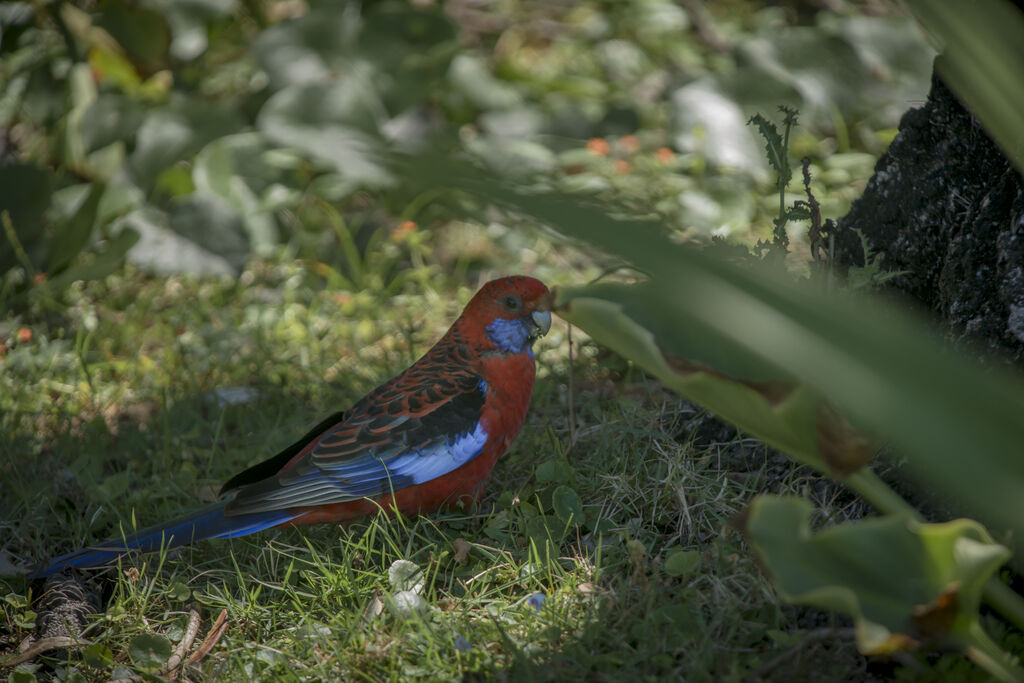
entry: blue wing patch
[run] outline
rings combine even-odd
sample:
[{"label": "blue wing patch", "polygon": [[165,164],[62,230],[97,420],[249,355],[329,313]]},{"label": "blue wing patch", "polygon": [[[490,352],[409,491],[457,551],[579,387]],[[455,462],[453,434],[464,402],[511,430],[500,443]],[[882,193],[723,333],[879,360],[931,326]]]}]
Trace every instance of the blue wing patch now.
[{"label": "blue wing patch", "polygon": [[452,472],[480,455],[488,437],[486,428],[478,421],[472,430],[453,438],[439,439],[420,448],[396,447],[378,450],[370,450],[356,457],[318,467],[310,466],[292,476],[293,471],[287,471],[277,478],[273,487],[257,486],[239,490],[239,496],[229,504],[228,514],[235,515],[270,510],[338,503],[382,495],[408,486],[427,482]]},{"label": "blue wing patch", "polygon": [[482,424],[478,422],[474,430],[462,435],[446,444],[436,452],[426,457],[420,454],[409,454],[399,457],[388,467],[391,471],[411,477],[413,483],[420,484],[442,476],[469,462],[481,453],[488,436]]}]

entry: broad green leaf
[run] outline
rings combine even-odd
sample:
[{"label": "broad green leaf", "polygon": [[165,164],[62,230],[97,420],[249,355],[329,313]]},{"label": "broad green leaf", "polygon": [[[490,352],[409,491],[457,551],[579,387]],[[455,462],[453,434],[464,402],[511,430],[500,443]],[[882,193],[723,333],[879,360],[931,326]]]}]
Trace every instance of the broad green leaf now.
[{"label": "broad green leaf", "polygon": [[281,22],[262,33],[254,47],[254,52],[276,90],[292,86],[316,85],[327,88],[344,81],[356,70],[372,74],[374,95],[379,100],[380,112],[386,118],[398,114],[426,97],[432,85],[445,76],[457,45],[454,25],[438,7],[417,7],[405,2],[390,2],[386,0],[366,5],[361,15],[357,3],[333,2],[295,19]]},{"label": "broad green leaf", "polygon": [[662,296],[652,282],[635,285],[604,284],[587,287],[581,295],[574,288],[561,293],[568,303],[560,315],[586,331],[599,343],[630,359],[682,395],[697,402],[743,429],[816,469],[839,476],[849,474],[870,461],[873,452],[811,389],[785,376],[784,371],[752,358],[736,341],[700,325]]},{"label": "broad green leaf", "polygon": [[300,17],[279,22],[261,33],[253,46],[253,53],[260,65],[266,72],[274,89],[280,89],[286,86],[325,81],[354,54],[357,39],[362,23],[358,9],[353,2],[332,2],[329,6],[311,11]]},{"label": "broad green leaf", "polygon": [[99,3],[98,11],[93,17],[94,23],[112,35],[131,57],[142,69],[152,72],[165,66],[171,39],[170,30],[166,20],[160,12],[134,3],[129,4],[120,0],[104,0]]},{"label": "broad green leaf", "polygon": [[[0,212],[7,212],[16,236],[33,266],[40,267],[43,262],[45,243],[42,238],[44,233],[42,229],[43,215],[50,203],[56,181],[55,176],[46,169],[26,164],[0,165]],[[0,274],[5,272],[20,261],[5,230],[0,225]]]},{"label": "broad green leaf", "polygon": [[107,146],[118,141],[127,142],[132,140],[143,120],[145,108],[136,100],[116,93],[101,93],[84,111],[79,122],[80,133],[84,149],[87,153]]},{"label": "broad green leaf", "polygon": [[385,597],[385,602],[395,616],[400,617],[407,617],[425,612],[428,608],[428,604],[425,600],[418,592],[403,590]]},{"label": "broad green leaf", "polygon": [[668,554],[664,562],[664,568],[666,573],[674,577],[682,577],[690,574],[700,566],[700,553],[695,550],[685,550],[677,548]]},{"label": "broad green leaf", "polygon": [[237,176],[257,194],[261,192],[272,183],[280,180],[281,170],[267,162],[267,154],[271,147],[263,135],[257,132],[247,132],[217,138],[201,150],[196,156],[193,166],[193,176],[196,188],[210,192],[230,200],[232,195],[231,178]]},{"label": "broad green leaf", "polygon": [[[37,679],[33,670],[26,668],[26,665],[21,665],[10,672],[8,679],[8,683],[36,683]],[[28,667],[35,667],[31,663]]]},{"label": "broad green leaf", "polygon": [[170,47],[170,53],[176,60],[189,61],[201,55],[208,48],[208,35],[207,22],[230,15],[236,8],[238,0],[191,0],[184,2],[169,0],[159,0],[159,7],[166,17],[171,29],[173,38]]},{"label": "broad green leaf", "polygon": [[128,254],[128,261],[154,274],[166,275],[185,272],[201,275],[235,275],[234,267],[222,256],[212,253],[169,228],[169,218],[166,213],[152,207],[146,207],[131,212],[114,223],[112,228],[126,228],[138,233],[138,242]]},{"label": "broad green leaf", "polygon": [[740,170],[761,181],[768,178],[764,159],[752,130],[746,126],[744,113],[734,100],[725,93],[717,82],[708,77],[687,84],[675,91],[672,96],[674,143],[679,150],[697,153],[703,158],[719,166]]},{"label": "broad green leaf", "polygon": [[51,275],[61,272],[85,247],[93,232],[101,199],[107,187],[102,183],[95,183],[90,186],[86,195],[74,212],[61,224],[57,226],[50,238],[48,246],[47,271]]},{"label": "broad green leaf", "polygon": [[983,584],[1011,554],[1004,546],[997,545],[977,521],[962,519],[942,524],[924,524],[896,515],[843,524],[813,534],[809,525],[814,506],[805,500],[791,497],[760,496],[754,500],[744,519],[744,532],[784,598],[792,602],[843,612],[855,618],[858,646],[865,654],[877,654],[926,645],[952,644],[961,646],[973,640]]},{"label": "broad green leaf", "polygon": [[59,292],[75,281],[81,280],[88,281],[101,279],[114,272],[122,266],[128,252],[139,239],[139,234],[132,229],[126,229],[101,245],[101,249],[90,258],[65,270],[55,277],[48,279],[43,285],[32,290],[32,296],[39,296],[43,292]]},{"label": "broad green leaf", "polygon": [[230,264],[234,272],[240,272],[249,254],[249,238],[241,216],[228,202],[215,195],[200,192],[196,192],[174,203],[170,216],[170,229],[206,251],[220,257]]},{"label": "broad green leaf", "polygon": [[427,97],[433,85],[446,76],[452,57],[458,49],[455,26],[439,5],[422,5],[392,0],[384,1],[365,5],[362,33],[359,38],[359,54],[373,63],[379,75],[378,87],[385,105],[391,113],[397,114]]},{"label": "broad green leaf", "polygon": [[538,514],[527,519],[523,530],[525,534],[534,545],[542,559],[546,556],[554,556],[564,537],[567,530],[565,523],[553,515],[542,515]]},{"label": "broad green leaf", "polygon": [[83,658],[86,664],[95,668],[108,667],[114,663],[114,659],[112,651],[106,646],[100,643],[93,643],[85,648],[82,653]]},{"label": "broad green leaf", "polygon": [[571,470],[568,464],[559,460],[557,461],[546,461],[539,464],[536,468],[535,476],[539,483],[556,483],[563,484],[569,482],[571,475]]},{"label": "broad green leaf", "polygon": [[88,679],[79,671],[75,667],[70,667],[64,670],[64,683],[88,683]]},{"label": "broad green leaf", "polygon": [[263,255],[268,254],[279,242],[277,226],[273,216],[260,199],[259,194],[283,175],[281,171],[267,163],[268,143],[260,133],[250,132],[218,138],[197,154],[193,167],[193,177],[197,191],[216,195],[228,202],[242,218],[254,251]]},{"label": "broad green leaf", "polygon": [[494,77],[482,59],[461,53],[453,59],[449,70],[448,77],[457,92],[478,108],[485,111],[512,108],[521,104],[522,98],[516,89],[511,85]]},{"label": "broad green leaf", "polygon": [[150,190],[159,174],[173,164],[192,155],[213,139],[243,130],[246,124],[230,105],[207,103],[194,98],[188,99],[173,99],[169,105],[152,110],[146,116],[138,130],[135,147],[127,162],[134,181],[145,191]]},{"label": "broad green leaf", "polygon": [[376,136],[352,126],[333,123],[310,125],[270,112],[259,116],[258,125],[261,131],[278,144],[298,150],[325,167],[334,169],[341,177],[362,187],[377,188],[389,186],[394,181],[384,161],[385,148],[383,141]]},{"label": "broad green leaf", "polygon": [[23,608],[27,607],[29,603],[27,598],[22,595],[14,593],[9,593],[4,596],[4,601],[15,608]]},{"label": "broad green leaf", "polygon": [[569,487],[564,485],[560,485],[552,492],[552,506],[555,513],[561,521],[567,524],[580,524],[584,521],[582,501],[576,491]]},{"label": "broad green leaf", "polygon": [[132,96],[138,96],[142,85],[142,79],[132,62],[127,59],[121,51],[98,46],[91,49],[88,56],[88,65],[92,72],[97,75],[97,80],[107,81],[116,86],[119,90]]},{"label": "broad green leaf", "polygon": [[291,85],[282,89],[269,98],[260,111],[258,123],[261,129],[271,128],[276,129],[289,125],[315,127],[335,124],[369,133],[375,133],[387,117],[379,99],[375,81],[377,75],[372,66],[365,62],[354,61],[346,67],[344,77],[325,83],[312,83]]},{"label": "broad green leaf", "polygon": [[168,660],[172,653],[172,647],[168,639],[156,634],[143,633],[134,637],[129,644],[129,655],[134,663],[140,668],[147,671],[156,671]]},{"label": "broad green leaf", "polygon": [[168,595],[174,600],[183,601],[187,600],[191,597],[192,593],[191,589],[184,583],[180,581],[176,581],[167,588]]}]

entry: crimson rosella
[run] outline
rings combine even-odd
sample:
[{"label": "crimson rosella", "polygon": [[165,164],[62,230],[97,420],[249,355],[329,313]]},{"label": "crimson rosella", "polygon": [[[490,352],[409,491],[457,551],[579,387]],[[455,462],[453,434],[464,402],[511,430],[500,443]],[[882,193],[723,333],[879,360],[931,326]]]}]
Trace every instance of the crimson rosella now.
[{"label": "crimson rosella", "polygon": [[292,446],[230,479],[221,490],[222,502],[180,518],[50,560],[33,575],[44,576],[67,568],[100,566],[126,552],[172,548],[202,539],[239,537],[272,527],[352,521],[381,509],[411,516],[477,498],[498,457],[507,449],[523,425],[536,375],[531,344],[551,327],[551,293],[539,280],[517,275],[485,283],[444,336],[410,368],[367,394],[348,410],[330,416]]}]

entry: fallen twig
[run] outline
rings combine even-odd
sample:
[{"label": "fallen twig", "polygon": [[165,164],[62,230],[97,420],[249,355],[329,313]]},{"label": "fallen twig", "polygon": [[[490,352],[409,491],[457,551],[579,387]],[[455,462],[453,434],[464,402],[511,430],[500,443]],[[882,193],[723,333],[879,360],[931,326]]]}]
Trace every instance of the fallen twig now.
[{"label": "fallen twig", "polygon": [[13,667],[30,660],[42,653],[50,650],[75,646],[89,645],[88,642],[66,636],[60,636],[56,637],[44,638],[35,642],[21,653],[12,656],[0,662],[0,666],[7,667]]},{"label": "fallen twig", "polygon": [[219,640],[227,628],[227,609],[222,609],[207,635],[198,648],[188,659],[186,664],[191,665],[197,663],[209,653]]},{"label": "fallen twig", "polygon": [[181,664],[195,639],[200,627],[200,614],[195,608],[191,608],[189,616],[189,620],[184,635],[165,665],[158,673],[159,676],[165,676],[170,680],[174,680],[178,677]]}]

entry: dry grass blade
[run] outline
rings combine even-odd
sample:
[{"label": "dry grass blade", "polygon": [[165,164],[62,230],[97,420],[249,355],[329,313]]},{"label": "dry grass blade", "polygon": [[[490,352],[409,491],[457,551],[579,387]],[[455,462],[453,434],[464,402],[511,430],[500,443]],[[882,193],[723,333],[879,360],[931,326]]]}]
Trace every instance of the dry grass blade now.
[{"label": "dry grass blade", "polygon": [[226,630],[227,626],[227,609],[222,609],[207,635],[198,648],[188,659],[186,663],[190,665],[195,664],[205,657],[213,648]]}]

